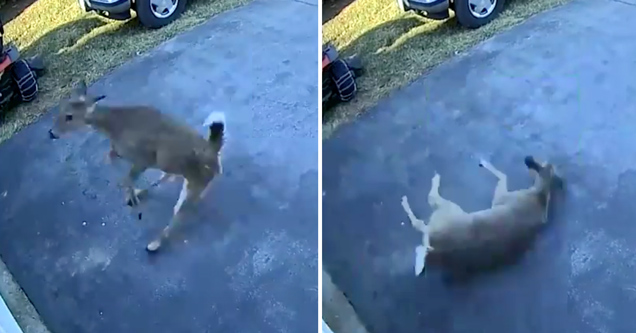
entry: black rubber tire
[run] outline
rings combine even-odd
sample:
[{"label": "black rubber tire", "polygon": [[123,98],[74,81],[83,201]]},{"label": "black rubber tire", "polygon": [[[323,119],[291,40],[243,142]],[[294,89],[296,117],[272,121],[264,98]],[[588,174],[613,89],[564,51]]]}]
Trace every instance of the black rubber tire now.
[{"label": "black rubber tire", "polygon": [[459,23],[463,26],[467,28],[474,29],[478,28],[489,23],[498,16],[501,12],[505,4],[505,0],[496,0],[497,2],[491,14],[483,18],[478,18],[473,15],[470,10],[468,0],[454,0],[454,8],[455,15]]},{"label": "black rubber tire", "polygon": [[173,13],[169,17],[165,18],[157,18],[152,12],[150,0],[136,0],[135,5],[135,10],[137,14],[139,21],[145,26],[152,29],[157,29],[162,27],[172,22],[178,18],[184,11],[188,0],[177,0],[177,7]]},{"label": "black rubber tire", "polygon": [[36,55],[25,59],[32,70],[37,72],[41,72],[45,71],[46,68],[42,58],[40,56]]}]

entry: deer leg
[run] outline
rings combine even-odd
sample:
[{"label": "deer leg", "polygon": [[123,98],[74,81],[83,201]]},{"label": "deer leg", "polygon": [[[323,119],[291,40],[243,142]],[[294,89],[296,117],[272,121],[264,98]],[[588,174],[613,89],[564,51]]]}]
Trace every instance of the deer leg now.
[{"label": "deer leg", "polygon": [[176,175],[167,173],[162,171],[160,178],[151,184],[150,187],[151,188],[157,187],[163,183],[168,181],[172,181],[176,179]]},{"label": "deer leg", "polygon": [[507,175],[497,169],[491,164],[483,158],[480,162],[480,166],[483,167],[494,175],[498,180],[494,193],[492,203],[493,207],[498,204],[505,195],[508,194],[507,183]]},{"label": "deer leg", "polygon": [[162,172],[162,174],[158,180],[151,185],[153,187],[159,186],[162,183],[166,181],[171,181],[175,179],[176,177],[176,175],[171,174],[164,172]]},{"label": "deer leg", "polygon": [[402,206],[408,217],[411,223],[414,228],[422,233],[422,245],[417,246],[415,250],[416,255],[415,258],[415,272],[416,276],[421,274],[424,270],[425,265],[427,256],[429,251],[434,250],[430,243],[430,237],[427,225],[425,221],[417,218],[414,214],[411,208],[407,197],[403,195],[402,200]]},{"label": "deer leg", "polygon": [[135,189],[135,193],[137,197],[139,200],[144,199],[152,187],[153,188],[157,187],[160,185],[165,182],[174,180],[176,177],[175,175],[166,173],[167,172],[162,172],[162,173],[159,179],[152,183],[149,187],[150,188],[142,189]]},{"label": "deer leg", "polygon": [[421,274],[424,269],[428,252],[434,248],[430,244],[430,239],[428,231],[428,227],[424,220],[418,219],[414,214],[411,208],[407,197],[403,195],[402,200],[402,206],[408,217],[411,223],[414,228],[422,233],[422,245],[416,247],[415,270],[416,276]]},{"label": "deer leg", "polygon": [[106,162],[109,163],[113,163],[116,158],[120,158],[121,157],[116,151],[113,145],[111,143],[110,148],[110,149],[106,154]]},{"label": "deer leg", "polygon": [[138,165],[133,165],[130,170],[128,174],[123,181],[123,186],[126,192],[126,204],[130,206],[134,206],[138,205],[140,201],[138,197],[139,190],[135,189],[134,184],[137,179],[146,169],[146,167],[136,166]]},{"label": "deer leg", "polygon": [[193,185],[185,178],[183,185],[178,201],[174,207],[173,216],[168,224],[157,238],[148,244],[146,249],[150,252],[155,252],[160,248],[163,242],[169,238],[172,231],[180,222],[183,218],[184,212],[184,207],[192,205],[198,201],[204,188],[202,187]]},{"label": "deer leg", "polygon": [[401,203],[403,208],[407,215],[412,225],[415,229],[420,231],[424,233],[425,231],[426,233],[426,223],[423,219],[418,219],[414,214],[411,207],[410,206],[407,196],[403,196],[402,199]]},{"label": "deer leg", "polygon": [[439,189],[441,180],[441,176],[436,172],[431,181],[431,188],[428,195],[428,202],[431,208],[435,210],[440,209],[444,209],[450,212],[464,212],[462,208],[455,203],[449,200],[442,197],[439,193]]},{"label": "deer leg", "polygon": [[434,209],[443,204],[444,199],[440,196],[439,191],[440,184],[441,180],[441,176],[437,173],[435,173],[435,174],[431,180],[431,188],[428,195],[428,202],[430,206]]}]

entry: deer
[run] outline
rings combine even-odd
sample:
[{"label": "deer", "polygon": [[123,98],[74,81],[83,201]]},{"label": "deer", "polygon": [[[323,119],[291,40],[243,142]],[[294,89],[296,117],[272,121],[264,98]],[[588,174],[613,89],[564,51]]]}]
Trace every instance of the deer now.
[{"label": "deer", "polygon": [[409,219],[413,228],[422,234],[422,240],[415,250],[415,275],[419,276],[424,270],[428,263],[454,273],[464,273],[471,269],[492,268],[508,261],[512,253],[523,253],[523,246],[533,239],[540,227],[546,224],[551,196],[553,188],[563,188],[563,179],[557,175],[554,165],[546,162],[541,164],[531,156],[525,156],[524,162],[529,171],[534,175],[534,183],[528,188],[512,191],[508,190],[507,175],[497,169],[490,163],[482,158],[479,164],[498,179],[490,208],[473,212],[467,212],[454,202],[442,197],[439,192],[441,177],[436,171],[432,178],[430,191],[428,195],[428,203],[432,210],[427,222],[416,217],[409,203],[407,196],[403,196],[401,204]]},{"label": "deer", "polygon": [[73,89],[68,99],[61,101],[58,115],[48,133],[51,139],[58,139],[66,134],[88,127],[106,136],[110,142],[110,150],[106,156],[113,158],[119,158],[130,162],[131,166],[121,183],[125,193],[126,204],[133,207],[138,205],[149,189],[140,189],[135,187],[135,182],[147,169],[158,169],[163,172],[159,180],[151,184],[150,188],[179,176],[183,178],[183,185],[178,199],[173,209],[173,214],[168,224],[157,237],[146,246],[147,252],[156,252],[168,238],[172,231],[181,221],[186,207],[192,207],[206,195],[214,178],[223,173],[223,169],[220,155],[225,139],[225,114],[221,112],[212,112],[203,123],[209,130],[207,138],[201,135],[190,127],[163,113],[155,107],[139,105],[125,106],[109,106],[98,103],[105,95],[94,96],[87,93],[87,87],[85,81],[80,81]]}]

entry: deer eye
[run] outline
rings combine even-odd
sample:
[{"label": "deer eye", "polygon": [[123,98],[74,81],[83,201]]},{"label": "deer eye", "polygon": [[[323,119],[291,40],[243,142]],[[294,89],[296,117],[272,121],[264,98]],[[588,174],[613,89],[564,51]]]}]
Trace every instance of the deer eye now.
[{"label": "deer eye", "polygon": [[65,120],[68,121],[72,121],[73,119],[73,115],[68,114],[68,115],[65,116]]}]

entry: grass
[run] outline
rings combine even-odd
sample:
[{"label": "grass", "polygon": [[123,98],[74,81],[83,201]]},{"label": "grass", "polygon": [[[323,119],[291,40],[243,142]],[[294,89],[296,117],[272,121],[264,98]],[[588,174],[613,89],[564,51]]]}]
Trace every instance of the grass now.
[{"label": "grass", "polygon": [[82,13],[75,0],[39,0],[5,26],[5,39],[16,44],[24,56],[38,54],[42,55],[48,70],[47,74],[39,80],[40,94],[35,101],[19,105],[8,113],[0,126],[0,142],[6,140],[18,131],[36,120],[48,110],[57,104],[61,98],[67,95],[75,82],[80,79],[85,79],[89,84],[133,57],[147,51],[178,34],[202,23],[214,15],[247,4],[250,0],[190,0],[186,11],[176,22],[157,30],[152,30],[142,27],[135,18],[125,21],[115,21],[102,18],[93,13]]},{"label": "grass", "polygon": [[453,17],[444,21],[428,20],[411,13],[404,14],[399,11],[394,0],[356,0],[333,19],[323,26],[323,42],[331,41],[344,56],[356,53],[361,56],[367,73],[358,80],[358,96],[352,101],[340,104],[326,112],[323,122],[323,138],[328,138],[338,126],[351,121],[396,89],[404,86],[426,73],[432,67],[498,33],[523,21],[533,15],[567,2],[569,0],[509,0],[503,13],[491,23],[476,30],[461,28]]}]

